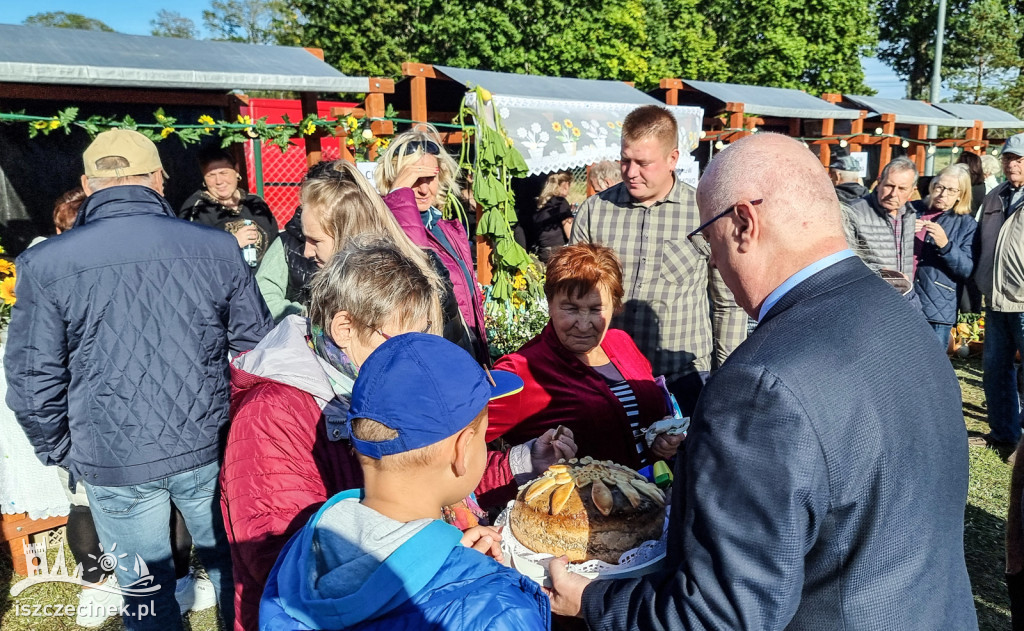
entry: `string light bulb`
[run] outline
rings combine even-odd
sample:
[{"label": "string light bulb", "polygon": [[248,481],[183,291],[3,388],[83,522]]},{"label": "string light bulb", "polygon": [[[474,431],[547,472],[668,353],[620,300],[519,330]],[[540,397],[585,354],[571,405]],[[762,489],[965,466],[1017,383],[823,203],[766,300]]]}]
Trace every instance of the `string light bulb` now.
[{"label": "string light bulb", "polygon": [[877,135],[882,135],[883,133],[883,128],[879,127],[877,127],[876,129],[875,127],[874,134]]},{"label": "string light bulb", "polygon": [[972,147],[973,151],[977,152],[980,151],[981,147],[978,145],[976,145]]},{"label": "string light bulb", "polygon": [[927,147],[927,153],[928,155],[932,155],[934,154],[936,150],[935,146],[931,145]]},{"label": "string light bulb", "polygon": [[839,146],[844,148],[848,146],[848,141],[845,139],[841,139],[839,143]]},{"label": "string light bulb", "polygon": [[901,147],[904,148],[908,148],[910,143],[906,140],[903,140],[901,143]]},{"label": "string light bulb", "polygon": [[704,139],[706,136],[706,131],[701,129],[699,138]]},{"label": "string light bulb", "polygon": [[715,143],[715,146],[716,150],[721,150],[723,149],[725,145],[723,141],[719,140]]},{"label": "string light bulb", "polygon": [[956,146],[953,146],[951,149],[951,154],[955,155],[956,154],[960,151],[960,148]]},{"label": "string light bulb", "polygon": [[750,131],[753,134],[755,134],[760,130],[755,126],[751,128]]}]

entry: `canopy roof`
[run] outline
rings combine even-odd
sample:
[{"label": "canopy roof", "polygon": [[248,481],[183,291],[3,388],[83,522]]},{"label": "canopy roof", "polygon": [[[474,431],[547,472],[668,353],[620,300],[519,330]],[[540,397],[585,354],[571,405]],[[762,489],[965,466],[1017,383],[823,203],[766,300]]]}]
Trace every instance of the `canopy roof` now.
[{"label": "canopy roof", "polygon": [[937,103],[933,106],[959,118],[970,121],[981,121],[984,129],[1024,128],[1024,122],[1007,112],[987,105],[975,104],[947,103]]},{"label": "canopy roof", "polygon": [[584,79],[507,73],[433,65],[434,70],[471,89],[480,86],[496,94],[530,98],[599,102],[623,103],[639,105],[652,104],[662,105],[657,100],[621,81]]},{"label": "canopy roof", "polygon": [[731,102],[745,104],[744,113],[779,117],[809,119],[847,119],[852,120],[858,118],[858,113],[838,106],[798,90],[772,87],[767,87],[689,80],[684,80],[684,86],[707,95],[725,104]]},{"label": "canopy roof", "polygon": [[[492,92],[491,109],[501,120],[509,135],[527,163],[531,175],[590,165],[604,160],[618,160],[621,152],[621,125],[626,115],[640,105],[656,105],[666,107],[663,103],[621,81],[591,80],[493,72],[433,65],[436,72],[471,89],[479,86]],[[703,114],[702,108],[668,106],[679,124],[680,171],[687,179],[696,179],[696,165],[689,153],[698,144]],[[470,91],[466,103],[474,106],[476,94]]]},{"label": "canopy roof", "polygon": [[306,92],[369,92],[368,78],[346,76],[303,48],[244,44],[228,42],[128,35],[108,32],[0,24],[0,81],[20,83],[229,91],[234,89],[253,90],[282,90]]},{"label": "canopy roof", "polygon": [[922,101],[901,99],[896,99],[843,94],[843,98],[848,101],[869,111],[869,118],[873,118],[886,113],[895,115],[895,122],[900,124],[945,126],[950,127],[973,127],[973,119],[963,119]]}]

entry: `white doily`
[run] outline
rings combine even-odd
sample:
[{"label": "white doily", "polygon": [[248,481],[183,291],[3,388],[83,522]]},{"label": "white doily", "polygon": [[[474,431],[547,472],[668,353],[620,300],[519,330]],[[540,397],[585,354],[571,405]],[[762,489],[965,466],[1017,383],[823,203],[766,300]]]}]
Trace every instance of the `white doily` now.
[{"label": "white doily", "polygon": [[[656,541],[646,541],[636,548],[627,551],[622,554],[618,564],[611,564],[598,560],[592,560],[568,564],[568,570],[591,578],[608,579],[639,575],[657,570],[665,557],[667,548],[667,537],[670,507],[666,506],[665,518],[661,538]],[[497,527],[504,527],[501,534],[501,547],[506,560],[511,561],[511,566],[539,583],[544,584],[548,576],[548,563],[555,557],[550,554],[534,552],[518,541],[508,523],[510,511],[515,503],[513,499],[499,515],[493,524]]]}]

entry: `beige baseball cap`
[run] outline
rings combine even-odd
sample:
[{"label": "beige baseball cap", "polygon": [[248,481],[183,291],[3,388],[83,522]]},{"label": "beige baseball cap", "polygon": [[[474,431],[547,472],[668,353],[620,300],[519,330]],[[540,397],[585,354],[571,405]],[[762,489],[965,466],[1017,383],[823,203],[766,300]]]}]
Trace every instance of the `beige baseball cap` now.
[{"label": "beige baseball cap", "polygon": [[[112,129],[98,135],[83,154],[84,172],[87,177],[107,178],[149,174],[163,169],[156,145],[147,137],[137,131],[121,129]],[[123,167],[102,169],[97,167],[97,161],[110,157],[121,157],[129,164]]]}]

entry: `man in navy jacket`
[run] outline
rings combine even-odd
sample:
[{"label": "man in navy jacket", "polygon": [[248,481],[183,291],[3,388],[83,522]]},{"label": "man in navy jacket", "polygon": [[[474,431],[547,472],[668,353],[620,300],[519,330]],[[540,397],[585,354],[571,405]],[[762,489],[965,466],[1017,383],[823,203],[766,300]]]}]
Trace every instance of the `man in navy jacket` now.
[{"label": "man in navy jacket", "polygon": [[169,534],[170,500],[181,511],[221,603],[221,611],[230,629],[233,614],[230,557],[217,497],[219,438],[228,420],[229,392],[228,352],[252,349],[273,323],[231,234],[179,220],[162,196],[164,176],[156,146],[141,133],[115,129],[99,134],[84,154],[83,188],[89,196],[81,208],[74,228],[23,253],[17,260],[18,279],[5,359],[9,404],[44,464],[64,467],[75,480],[84,481],[102,548],[118,559],[116,573],[122,591],[137,580],[140,598],[129,598],[125,626],[130,629],[180,629]]},{"label": "man in navy jacket", "polygon": [[736,142],[712,161],[697,190],[702,226],[689,237],[694,248],[707,249],[740,306],[760,324],[709,380],[699,399],[689,434],[677,459],[670,528],[668,570],[641,578],[592,582],[565,571],[564,561],[551,563],[554,612],[584,616],[591,629],[906,630],[973,630],[977,623],[964,557],[963,520],[968,478],[966,435],[957,378],[926,323],[909,303],[846,249],[837,197],[817,159],[797,141],[778,135],[760,134]]}]

